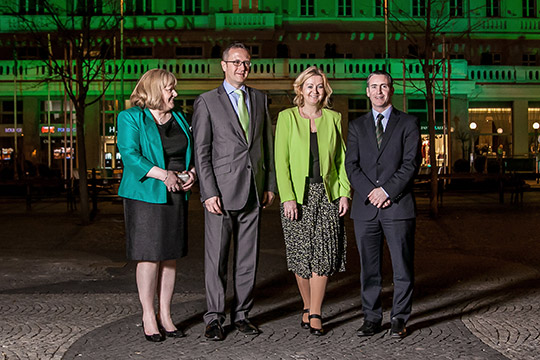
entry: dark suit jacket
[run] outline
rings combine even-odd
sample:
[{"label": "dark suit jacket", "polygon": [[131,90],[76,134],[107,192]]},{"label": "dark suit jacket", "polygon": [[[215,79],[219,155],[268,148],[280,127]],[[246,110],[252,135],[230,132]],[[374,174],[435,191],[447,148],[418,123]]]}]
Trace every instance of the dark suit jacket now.
[{"label": "dark suit jacket", "polygon": [[[415,202],[412,190],[413,180],[417,173],[420,160],[420,133],[418,119],[414,116],[405,113],[393,108],[383,138],[380,149],[377,148],[375,129],[375,123],[371,111],[364,115],[350,122],[349,126],[345,166],[351,184],[355,192],[351,212],[351,219],[370,220],[376,217],[379,212],[381,217],[389,219],[403,219],[414,218],[416,214]],[[392,203],[390,207],[383,209],[378,209],[370,203],[367,197],[371,190],[377,187],[382,187],[390,196]]]},{"label": "dark suit jacket", "polygon": [[271,122],[267,108],[267,98],[264,93],[246,86],[250,101],[249,145],[246,139],[236,113],[222,84],[218,88],[202,94],[194,101],[193,130],[195,149],[195,164],[198,174],[202,201],[214,196],[220,196],[224,210],[241,210],[248,201],[250,186],[253,180],[257,191],[257,200],[261,205],[263,191],[269,191],[276,192],[276,186],[273,153],[273,139]]}]

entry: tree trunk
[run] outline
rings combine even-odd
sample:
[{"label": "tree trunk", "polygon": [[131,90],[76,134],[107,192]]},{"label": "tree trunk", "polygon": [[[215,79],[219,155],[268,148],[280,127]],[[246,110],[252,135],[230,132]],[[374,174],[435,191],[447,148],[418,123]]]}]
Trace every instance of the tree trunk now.
[{"label": "tree trunk", "polygon": [[[429,140],[429,154],[431,174],[430,181],[430,215],[433,219],[438,216],[438,169],[435,148],[435,123],[433,98],[432,85],[429,78],[426,79],[425,83],[426,87],[426,99],[428,107],[428,118]],[[431,76],[428,72],[424,74],[427,77]]]},{"label": "tree trunk", "polygon": [[87,176],[86,152],[85,145],[84,118],[85,106],[76,106],[77,120],[77,135],[76,139],[78,144],[77,149],[77,153],[79,176],[80,209],[80,214],[82,225],[87,225],[90,223],[89,200]]}]

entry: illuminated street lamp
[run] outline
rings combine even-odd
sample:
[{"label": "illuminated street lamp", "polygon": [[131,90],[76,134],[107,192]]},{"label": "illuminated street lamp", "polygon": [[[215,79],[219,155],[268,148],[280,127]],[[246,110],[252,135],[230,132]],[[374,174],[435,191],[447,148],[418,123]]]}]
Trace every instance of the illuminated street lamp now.
[{"label": "illuminated street lamp", "polygon": [[470,135],[471,140],[471,144],[470,149],[471,150],[470,155],[470,164],[471,172],[474,168],[474,160],[475,154],[474,150],[475,136],[474,134],[476,129],[477,129],[477,123],[473,121],[471,123],[470,121],[469,127],[471,131],[471,137]]},{"label": "illuminated street lamp", "polygon": [[538,129],[540,128],[540,124],[538,122],[534,122],[533,124],[534,134],[534,148],[536,156],[535,167],[535,172],[536,182],[539,183],[538,172],[539,174],[539,167],[540,157],[538,151],[538,145],[539,141],[538,134]]}]

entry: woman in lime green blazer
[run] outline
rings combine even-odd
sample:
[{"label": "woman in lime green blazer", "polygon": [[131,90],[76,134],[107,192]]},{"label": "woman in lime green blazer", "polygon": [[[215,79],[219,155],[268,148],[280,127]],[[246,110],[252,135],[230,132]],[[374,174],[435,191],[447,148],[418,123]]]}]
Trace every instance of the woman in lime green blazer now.
[{"label": "woman in lime green blazer", "polygon": [[300,74],[294,84],[295,96],[294,103],[298,106],[280,112],[278,117],[275,141],[275,161],[277,185],[281,201],[281,216],[286,248],[288,269],[294,273],[304,305],[301,326],[317,336],[325,334],[322,325],[321,309],[328,277],[337,271],[345,271],[346,249],[346,239],[342,218],[349,209],[350,187],[344,167],[345,147],[341,131],[341,115],[327,108],[332,90],[324,73],[313,65]]},{"label": "woman in lime green blazer", "polygon": [[[127,258],[138,261],[136,273],[137,286],[143,311],[143,329],[146,340],[154,342],[162,341],[167,337],[184,337],[183,332],[175,327],[171,317],[170,308],[175,281],[177,258],[187,255],[187,216],[188,194],[195,180],[195,171],[192,164],[193,141],[190,129],[182,114],[173,111],[174,105],[176,79],[172,73],[159,69],[152,69],[144,74],[137,84],[130,98],[132,107],[118,114],[118,146],[124,165],[123,177],[119,189],[119,194],[124,200]],[[159,301],[159,310],[157,317],[154,309],[154,301],[157,294]]]}]

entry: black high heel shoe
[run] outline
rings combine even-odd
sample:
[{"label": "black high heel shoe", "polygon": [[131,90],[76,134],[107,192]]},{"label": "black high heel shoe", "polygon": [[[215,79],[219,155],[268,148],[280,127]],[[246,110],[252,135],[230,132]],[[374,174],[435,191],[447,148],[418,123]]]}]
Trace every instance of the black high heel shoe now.
[{"label": "black high heel shoe", "polygon": [[160,342],[164,341],[164,338],[161,333],[154,334],[150,335],[147,335],[144,329],[144,321],[142,324],[143,332],[147,341],[154,342]]},{"label": "black high heel shoe", "polygon": [[181,338],[186,336],[184,332],[182,330],[178,329],[172,331],[168,331],[160,324],[158,324],[160,331],[164,333],[166,337],[173,338]]},{"label": "black high heel shoe", "polygon": [[317,336],[321,336],[325,334],[325,332],[323,328],[322,327],[322,319],[321,315],[317,314],[310,314],[309,317],[310,320],[314,318],[314,319],[318,319],[321,320],[321,328],[314,328],[310,326],[310,333]]},{"label": "black high heel shoe", "polygon": [[303,309],[302,315],[301,324],[300,323],[301,328],[306,329],[310,329],[309,319],[308,322],[304,322],[303,319],[303,314],[308,313],[309,315],[309,309]]}]

